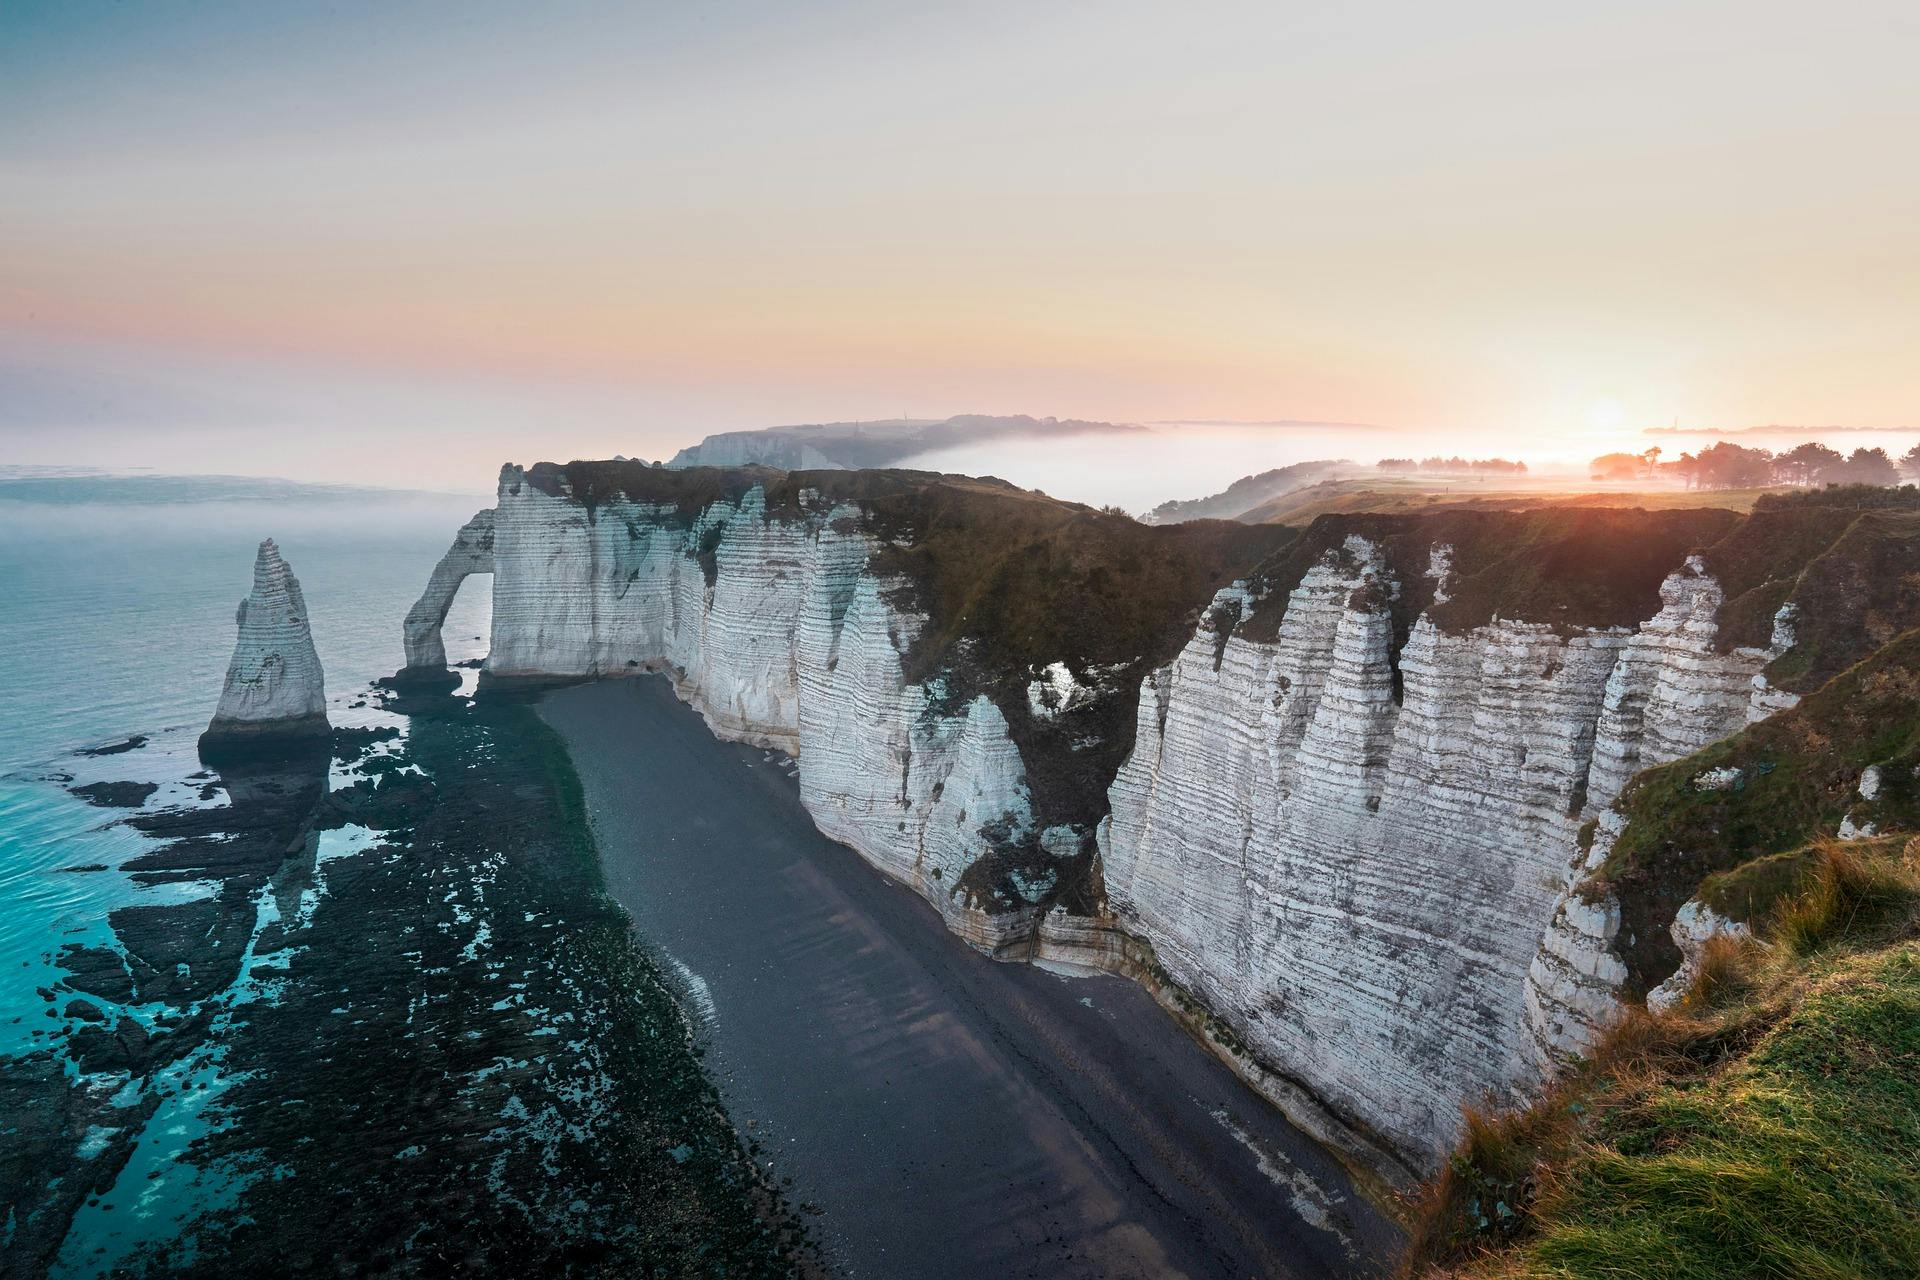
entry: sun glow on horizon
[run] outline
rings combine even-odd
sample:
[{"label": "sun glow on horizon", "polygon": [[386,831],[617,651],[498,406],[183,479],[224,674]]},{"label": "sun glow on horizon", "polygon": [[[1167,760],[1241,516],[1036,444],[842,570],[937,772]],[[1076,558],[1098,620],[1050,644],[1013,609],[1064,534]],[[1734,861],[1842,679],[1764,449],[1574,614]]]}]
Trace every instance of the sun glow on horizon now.
[{"label": "sun glow on horizon", "polygon": [[[1296,8],[1224,0],[1199,15],[1133,0],[1102,6],[767,6],[521,6],[476,0],[451,24],[433,7],[351,2],[341,7],[9,5],[0,38],[0,458],[59,462],[86,451],[152,464],[343,477],[374,449],[418,484],[484,481],[496,452],[668,454],[708,433],[781,423],[983,412],[1129,421],[1266,421],[1403,424],[1392,453],[1525,457],[1577,467],[1669,420],[1725,431],[1786,422],[1899,431],[1920,395],[1919,171],[1885,164],[1920,124],[1905,43],[1885,34],[1909,9],[1878,0],[1810,26],[1794,5],[1744,9],[1736,38],[1713,8],[1545,9],[1504,0],[1473,21],[1441,6]],[[1337,435],[1319,453],[1359,451]]]},{"label": "sun glow on horizon", "polygon": [[1621,432],[1627,424],[1627,409],[1617,398],[1605,397],[1591,403],[1586,412],[1587,425],[1597,432],[1610,435]]}]

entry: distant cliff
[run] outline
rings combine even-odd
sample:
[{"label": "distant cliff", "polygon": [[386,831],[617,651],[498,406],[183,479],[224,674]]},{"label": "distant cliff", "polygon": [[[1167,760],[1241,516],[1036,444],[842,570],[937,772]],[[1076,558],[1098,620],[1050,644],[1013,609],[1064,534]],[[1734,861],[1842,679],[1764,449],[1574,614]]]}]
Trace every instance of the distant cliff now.
[{"label": "distant cliff", "polygon": [[490,679],[601,676],[662,669],[718,733],[795,751],[804,801],[820,827],[932,901],[958,933],[995,954],[1100,964],[1140,976],[1297,1119],[1395,1179],[1429,1168],[1458,1132],[1461,1104],[1528,1086],[1634,990],[1611,950],[1618,937],[1574,889],[1591,842],[1585,834],[1637,771],[1688,753],[1784,707],[1873,649],[1909,602],[1895,583],[1908,514],[1811,507],[1758,512],[1557,511],[1322,518],[1305,531],[1204,521],[1156,529],[994,482],[911,473],[667,470],[623,462],[504,469],[497,506],[465,529],[408,625],[409,667],[432,669],[442,602],[468,571],[495,574]]},{"label": "distant cliff", "polygon": [[1144,427],[1125,424],[1025,416],[962,415],[942,420],[902,420],[786,426],[710,435],[697,445],[682,450],[665,465],[671,467],[764,465],[789,470],[884,468],[894,466],[925,453],[995,439],[1047,439],[1068,435],[1145,431]]},{"label": "distant cliff", "polygon": [[1237,519],[1280,496],[1331,477],[1360,470],[1350,462],[1321,460],[1298,463],[1242,477],[1220,492],[1202,498],[1165,501],[1141,517],[1149,524],[1169,524],[1198,519]]}]

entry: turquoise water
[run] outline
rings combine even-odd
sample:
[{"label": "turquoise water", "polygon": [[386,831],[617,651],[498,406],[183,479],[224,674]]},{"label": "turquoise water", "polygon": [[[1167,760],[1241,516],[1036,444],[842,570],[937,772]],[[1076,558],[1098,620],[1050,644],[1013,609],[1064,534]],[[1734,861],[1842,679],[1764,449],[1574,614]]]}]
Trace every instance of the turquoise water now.
[{"label": "turquoise water", "polygon": [[[76,781],[135,779],[160,784],[147,809],[190,801],[196,794],[194,741],[215,705],[234,637],[234,609],[249,586],[254,548],[261,537],[274,536],[303,584],[326,677],[330,712],[336,725],[387,723],[393,718],[355,706],[368,682],[401,666],[400,621],[460,523],[487,502],[484,497],[364,494],[325,501],[114,503],[9,501],[0,485],[0,1055],[20,1052],[42,1042],[45,1003],[36,990],[57,979],[51,957],[66,943],[105,940],[107,912],[124,905],[177,901],[197,892],[192,884],[140,889],[114,870],[150,842],[118,822],[126,811],[93,806],[67,792]],[[489,602],[484,578],[461,591],[445,631],[453,661],[484,655]],[[74,751],[139,734],[151,740],[144,750],[94,759]]]},{"label": "turquoise water", "polygon": [[[151,486],[180,500],[130,503],[127,484],[16,485],[0,465],[0,1274],[55,1276],[443,1271],[450,1259],[497,1274],[551,1273],[583,1261],[613,1272],[784,1274],[805,1233],[719,1108],[671,989],[637,948],[627,915],[603,893],[598,863],[554,767],[557,742],[521,700],[375,696],[368,683],[401,666],[400,622],[453,535],[486,498],[279,488],[270,502],[233,498],[233,483]],[[201,768],[194,745],[217,699],[258,539],[273,536],[302,582],[337,731],[329,754]],[[488,582],[461,591],[444,629],[453,662],[484,655],[489,621]],[[73,791],[91,782],[152,784],[136,809],[93,806]]]}]

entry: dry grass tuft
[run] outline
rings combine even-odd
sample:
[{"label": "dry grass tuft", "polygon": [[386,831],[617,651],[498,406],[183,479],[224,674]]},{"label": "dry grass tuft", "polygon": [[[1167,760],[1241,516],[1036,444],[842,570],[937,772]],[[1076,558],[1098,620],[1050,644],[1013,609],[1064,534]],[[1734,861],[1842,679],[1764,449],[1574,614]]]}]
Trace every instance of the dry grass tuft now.
[{"label": "dry grass tuft", "polygon": [[1401,1276],[1707,1279],[1726,1276],[1909,1277],[1920,1273],[1920,941],[1920,837],[1814,845],[1800,887],[1780,900],[1753,940],[1718,939],[1706,945],[1689,995],[1669,1014],[1633,1009],[1594,1052],[1525,1109],[1468,1111],[1461,1146],[1416,1207],[1416,1229]]},{"label": "dry grass tuft", "polygon": [[1854,844],[1830,840],[1817,843],[1813,869],[1805,888],[1778,908],[1769,933],[1774,942],[1794,956],[1806,957],[1836,944],[1882,936],[1911,924],[1916,905],[1920,903],[1920,870],[1912,853],[1917,842],[1908,840],[1902,850],[1892,856],[1874,844]]}]

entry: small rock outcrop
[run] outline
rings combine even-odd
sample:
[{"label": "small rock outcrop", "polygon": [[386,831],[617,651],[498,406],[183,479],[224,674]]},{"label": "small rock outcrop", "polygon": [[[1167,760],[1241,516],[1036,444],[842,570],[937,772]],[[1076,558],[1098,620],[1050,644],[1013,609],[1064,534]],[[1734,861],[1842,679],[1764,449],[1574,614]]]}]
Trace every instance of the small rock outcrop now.
[{"label": "small rock outcrop", "polygon": [[253,752],[299,745],[327,737],[330,731],[325,706],[323,670],[313,642],[301,587],[271,537],[260,543],[255,562],[251,592],[236,612],[237,640],[216,712],[198,744],[202,756]]}]

